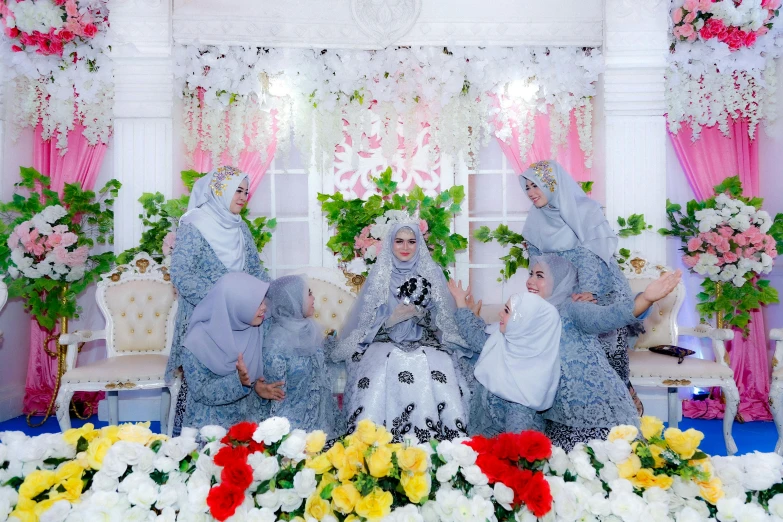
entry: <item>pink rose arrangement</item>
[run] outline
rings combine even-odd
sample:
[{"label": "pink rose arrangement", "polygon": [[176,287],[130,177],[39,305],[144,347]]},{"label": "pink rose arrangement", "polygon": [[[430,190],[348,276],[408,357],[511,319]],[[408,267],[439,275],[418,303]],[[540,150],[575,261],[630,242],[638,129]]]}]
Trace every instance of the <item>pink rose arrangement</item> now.
[{"label": "pink rose arrangement", "polygon": [[781,0],[765,0],[755,2],[738,0],[686,0],[683,5],[672,12],[673,30],[675,40],[692,42],[698,39],[705,41],[715,38],[727,44],[732,51],[745,47],[752,47],[758,37],[767,33],[772,27],[772,21],[779,13]]},{"label": "pink rose arrangement", "polygon": [[88,246],[78,246],[78,236],[69,230],[68,224],[60,223],[67,214],[66,209],[59,205],[53,205],[46,208],[31,219],[18,224],[8,238],[7,245],[11,250],[11,263],[8,269],[13,279],[22,276],[32,279],[46,278],[70,282],[77,281],[84,276],[89,253]]},{"label": "pink rose arrangement", "polygon": [[0,22],[7,37],[12,41],[11,50],[15,52],[31,51],[39,54],[63,56],[66,45],[72,42],[91,40],[108,26],[108,17],[104,1],[88,3],[75,0],[0,0]]}]

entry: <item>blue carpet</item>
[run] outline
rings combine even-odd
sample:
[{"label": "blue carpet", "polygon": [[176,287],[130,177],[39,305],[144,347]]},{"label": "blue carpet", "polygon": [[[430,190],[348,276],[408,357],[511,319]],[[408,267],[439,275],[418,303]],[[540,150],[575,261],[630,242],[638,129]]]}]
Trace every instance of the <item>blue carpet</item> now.
[{"label": "blue carpet", "polygon": [[[777,433],[773,422],[751,422],[742,424],[734,422],[733,435],[739,449],[738,454],[750,453],[754,451],[767,452],[773,452],[777,439]],[[685,419],[679,425],[680,429],[694,428],[704,433],[705,437],[700,446],[703,451],[710,455],[726,455],[722,432],[722,420],[707,420]],[[21,416],[0,423],[0,431],[18,430],[30,435],[59,432],[59,426],[55,417],[50,417],[43,426],[36,428],[31,428],[27,425],[25,417]],[[88,420],[83,421],[72,417],[72,427],[79,427],[88,421],[93,423],[96,427],[104,427],[109,423],[99,421],[96,414]],[[157,434],[160,430],[160,422],[151,422],[151,430]],[[32,419],[40,423],[40,418]]]}]

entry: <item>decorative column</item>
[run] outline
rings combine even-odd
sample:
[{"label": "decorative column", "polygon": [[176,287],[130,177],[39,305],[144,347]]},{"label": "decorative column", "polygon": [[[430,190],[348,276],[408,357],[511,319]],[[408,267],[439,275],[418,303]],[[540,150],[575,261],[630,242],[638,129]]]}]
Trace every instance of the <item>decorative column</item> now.
[{"label": "decorative column", "polygon": [[115,251],[119,252],[138,245],[142,231],[142,223],[138,216],[142,209],[138,200],[143,192],[160,192],[167,197],[171,197],[173,180],[172,165],[173,148],[172,141],[173,72],[171,26],[171,3],[163,0],[111,0],[111,24],[116,40],[112,47],[114,66],[115,89],[113,151],[113,174],[123,185],[115,204]]},{"label": "decorative column", "polygon": [[656,231],[666,225],[665,205],[666,201],[666,156],[665,87],[664,76],[669,43],[668,28],[669,2],[661,0],[605,0],[605,15],[604,49],[606,62],[604,81],[606,211],[610,223],[615,224],[618,216],[626,217],[632,214],[644,214],[647,223],[653,225],[653,231],[628,239],[621,239],[621,247],[639,251],[652,263],[666,264],[666,239]]}]

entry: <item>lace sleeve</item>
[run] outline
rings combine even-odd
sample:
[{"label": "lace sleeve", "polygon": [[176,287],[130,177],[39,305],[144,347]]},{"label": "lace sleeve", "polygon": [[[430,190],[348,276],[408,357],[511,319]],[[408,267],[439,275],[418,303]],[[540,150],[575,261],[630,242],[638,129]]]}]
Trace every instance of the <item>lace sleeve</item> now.
[{"label": "lace sleeve", "polygon": [[259,253],[256,249],[254,240],[246,223],[242,223],[242,232],[245,240],[246,258],[246,263],[245,272],[263,281],[270,282],[271,280],[267,271],[260,260]]},{"label": "lace sleeve", "polygon": [[486,322],[472,313],[468,308],[459,308],[455,313],[455,322],[457,323],[460,335],[467,342],[468,346],[473,352],[480,353],[482,350],[488,336],[485,332]]},{"label": "lace sleeve", "polygon": [[586,302],[576,302],[568,303],[566,307],[566,313],[580,331],[593,335],[599,335],[636,322],[637,318],[633,314],[634,305],[633,300],[622,300],[610,305],[602,306]]},{"label": "lace sleeve", "polygon": [[208,246],[198,230],[192,225],[186,224],[179,227],[173,252],[170,271],[173,284],[182,298],[195,306],[203,299],[216,282],[226,271],[224,266],[211,264],[208,259],[202,253]]}]

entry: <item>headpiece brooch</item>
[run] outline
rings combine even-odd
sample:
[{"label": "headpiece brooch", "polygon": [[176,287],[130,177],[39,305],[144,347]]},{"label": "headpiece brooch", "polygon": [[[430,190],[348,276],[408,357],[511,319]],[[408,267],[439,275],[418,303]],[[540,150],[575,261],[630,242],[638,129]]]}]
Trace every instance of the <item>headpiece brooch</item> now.
[{"label": "headpiece brooch", "polygon": [[242,171],[236,167],[230,166],[221,166],[216,169],[216,171],[210,183],[210,186],[213,192],[216,196],[221,197],[228,181],[235,176],[241,175]]},{"label": "headpiece brooch", "polygon": [[539,177],[544,185],[548,188],[550,192],[554,193],[557,186],[557,181],[553,171],[553,169],[549,161],[541,161],[531,164],[529,168],[533,169]]}]

